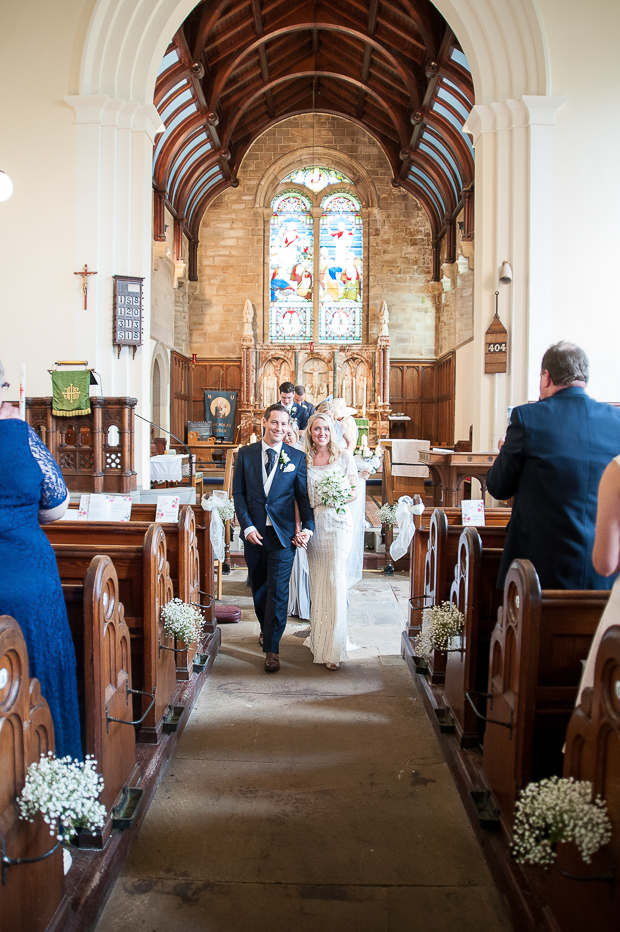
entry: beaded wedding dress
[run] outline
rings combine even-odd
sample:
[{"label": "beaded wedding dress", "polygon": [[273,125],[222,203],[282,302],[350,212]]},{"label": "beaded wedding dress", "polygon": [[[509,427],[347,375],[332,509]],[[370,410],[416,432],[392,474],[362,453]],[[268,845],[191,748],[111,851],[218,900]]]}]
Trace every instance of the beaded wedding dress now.
[{"label": "beaded wedding dress", "polygon": [[308,555],[311,602],[311,634],[304,644],[310,648],[314,656],[314,663],[335,664],[347,659],[347,561],[353,538],[353,527],[350,507],[346,506],[345,512],[338,514],[335,509],[321,505],[320,483],[329,474],[338,471],[348,476],[353,483],[357,483],[357,469],[352,459],[346,452],[334,463],[319,467],[309,466],[307,484],[310,504],[314,511],[315,525],[314,533],[308,545]]}]

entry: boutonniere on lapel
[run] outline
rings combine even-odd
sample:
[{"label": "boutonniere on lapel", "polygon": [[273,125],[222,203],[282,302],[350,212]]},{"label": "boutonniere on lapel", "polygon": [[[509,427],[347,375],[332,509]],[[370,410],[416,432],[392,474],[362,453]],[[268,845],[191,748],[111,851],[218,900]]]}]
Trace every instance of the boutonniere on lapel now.
[{"label": "boutonniere on lapel", "polygon": [[283,472],[291,472],[295,470],[295,465],[290,461],[290,457],[282,450],[278,461],[280,468]]}]

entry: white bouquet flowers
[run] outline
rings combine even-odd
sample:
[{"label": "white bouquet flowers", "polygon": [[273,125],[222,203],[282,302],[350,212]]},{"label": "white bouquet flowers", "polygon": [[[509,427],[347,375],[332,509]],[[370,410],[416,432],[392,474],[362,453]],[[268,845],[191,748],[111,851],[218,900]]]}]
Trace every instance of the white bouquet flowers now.
[{"label": "white bouquet flowers", "polygon": [[418,655],[427,658],[431,656],[434,650],[448,650],[452,639],[463,631],[464,617],[455,604],[445,601],[439,606],[434,606],[423,611],[423,632],[415,638],[414,645]]},{"label": "white bouquet flowers", "polygon": [[599,797],[592,799],[593,786],[590,782],[554,776],[535,783],[530,783],[520,794],[516,804],[512,853],[518,863],[548,867],[556,860],[555,844],[559,842],[573,841],[578,849],[584,862],[590,863],[592,855],[611,839],[612,827],[606,809],[605,802]]},{"label": "white bouquet flowers", "polygon": [[197,640],[202,629],[203,620],[200,612],[197,607],[184,602],[178,598],[174,598],[162,608],[161,613],[165,629],[168,634],[181,640],[188,644]]},{"label": "white bouquet flowers", "polygon": [[225,522],[232,519],[235,513],[234,501],[229,500],[219,511],[222,521]]},{"label": "white bouquet flowers", "polygon": [[373,476],[377,471],[381,464],[381,459],[367,447],[362,447],[359,453],[355,453],[354,458],[360,471],[367,468]]},{"label": "white bouquet flowers", "polygon": [[68,841],[77,829],[84,827],[92,832],[105,824],[106,808],[97,800],[103,788],[103,779],[95,770],[97,762],[93,757],[88,755],[83,763],[68,757],[56,759],[52,752],[29,766],[24,787],[18,801],[22,819],[33,822],[38,812],[42,813],[45,821],[50,827],[50,834],[62,841]]},{"label": "white bouquet flowers", "polygon": [[390,506],[390,505],[386,503],[379,508],[379,516],[381,523],[390,526],[392,526],[396,524],[397,505]]},{"label": "white bouquet flowers", "polygon": [[348,477],[338,470],[330,473],[321,480],[319,487],[321,498],[320,500],[322,505],[335,508],[337,513],[345,513],[345,507],[351,498],[354,488]]}]

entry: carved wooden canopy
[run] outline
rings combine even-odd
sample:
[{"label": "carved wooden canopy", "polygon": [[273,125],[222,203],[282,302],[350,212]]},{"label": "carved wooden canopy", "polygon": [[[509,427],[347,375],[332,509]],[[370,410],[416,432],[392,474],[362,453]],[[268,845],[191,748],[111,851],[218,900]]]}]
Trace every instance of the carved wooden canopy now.
[{"label": "carved wooden canopy", "polygon": [[154,100],[166,127],[155,146],[154,181],[157,199],[155,238],[163,238],[164,203],[177,220],[177,243],[182,231],[196,244],[201,217],[210,201],[227,187],[234,186],[244,154],[257,137],[276,122],[297,114],[317,112],[344,117],[365,128],[378,141],[392,168],[394,185],[408,190],[422,203],[429,217],[435,241],[445,233],[454,241],[454,219],[470,192],[473,180],[473,148],[462,127],[474,101],[472,80],[467,61],[447,23],[429,0],[307,0],[298,4],[287,0],[204,0],[196,6],[176,34],[162,61]]}]

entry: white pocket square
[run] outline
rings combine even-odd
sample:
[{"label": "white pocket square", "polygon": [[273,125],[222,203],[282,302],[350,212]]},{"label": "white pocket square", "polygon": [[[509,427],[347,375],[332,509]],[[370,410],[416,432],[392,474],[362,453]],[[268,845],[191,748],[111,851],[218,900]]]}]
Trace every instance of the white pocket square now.
[{"label": "white pocket square", "polygon": [[290,472],[295,470],[295,465],[292,463],[290,463],[284,467],[283,472]]}]

